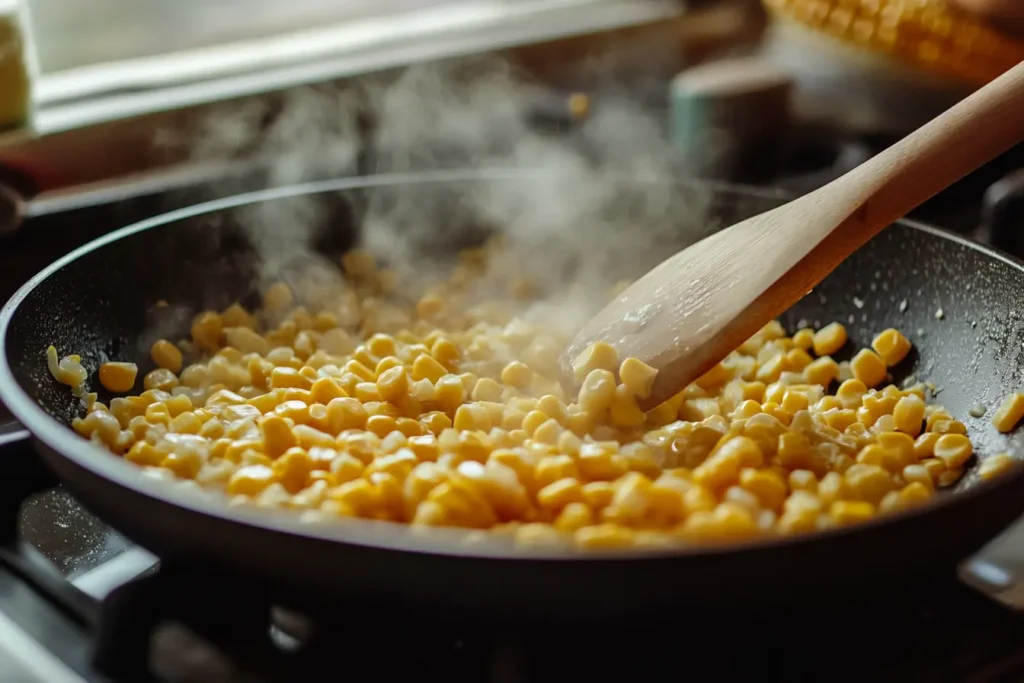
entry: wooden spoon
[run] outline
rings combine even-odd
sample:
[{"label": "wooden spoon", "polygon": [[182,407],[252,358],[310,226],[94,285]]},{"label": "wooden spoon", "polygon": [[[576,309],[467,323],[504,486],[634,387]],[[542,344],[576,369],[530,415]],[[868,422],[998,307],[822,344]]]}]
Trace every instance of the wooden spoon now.
[{"label": "wooden spoon", "polygon": [[1024,138],[1024,62],[892,146],[831,183],[788,204],[729,227],[681,251],[645,275],[583,327],[568,348],[562,363],[569,377],[571,361],[593,341],[604,341],[617,348],[620,358],[635,357],[658,369],[651,397],[640,404],[648,409],[678,392],[806,294],[848,256],[892,222]]}]

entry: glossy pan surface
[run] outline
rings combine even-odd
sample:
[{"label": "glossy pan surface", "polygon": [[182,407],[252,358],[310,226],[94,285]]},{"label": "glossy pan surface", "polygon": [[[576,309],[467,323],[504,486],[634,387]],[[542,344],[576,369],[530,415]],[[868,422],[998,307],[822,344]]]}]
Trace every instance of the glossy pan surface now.
[{"label": "glossy pan surface", "polygon": [[[183,210],[116,231],[66,256],[26,284],[0,313],[0,398],[29,430],[46,461],[76,496],[114,527],[167,561],[221,569],[242,580],[271,585],[282,603],[310,607],[338,598],[429,608],[443,605],[448,614],[561,620],[675,609],[695,605],[732,606],[826,599],[861,588],[915,581],[923,575],[947,573],[1024,512],[1024,473],[1018,470],[992,483],[980,483],[972,470],[951,494],[927,507],[846,530],[719,548],[698,548],[667,554],[583,555],[559,551],[524,553],[495,538],[456,531],[418,533],[402,525],[348,519],[326,526],[303,524],[293,515],[244,509],[143,476],[138,468],[78,438],[67,426],[80,409],[77,401],[48,375],[44,351],[52,343],[64,354],[79,353],[92,372],[104,359],[136,360],[143,372],[151,368],[147,350],[154,333],[153,308],[160,299],[184,307],[179,318],[159,325],[185,328],[191,311],[252,298],[256,269],[245,224],[252,208],[272,204],[279,216],[313,200],[330,212],[328,248],[343,248],[361,228],[361,209],[370,195],[412,185],[434,196],[459,196],[468,185],[537,182],[520,171],[475,171],[339,180],[256,193]],[[996,434],[987,417],[972,418],[968,411],[979,402],[993,411],[1005,394],[1016,389],[1024,355],[1024,266],[1019,262],[931,227],[899,222],[870,242],[784,317],[789,330],[800,322],[844,322],[856,347],[867,344],[874,333],[892,325],[913,339],[916,351],[895,371],[898,379],[911,374],[942,389],[937,399],[967,425],[981,458],[1003,451],[1021,457],[1023,436]],[[727,224],[779,204],[781,197],[737,188],[690,185],[679,190],[698,194],[716,222]]]}]

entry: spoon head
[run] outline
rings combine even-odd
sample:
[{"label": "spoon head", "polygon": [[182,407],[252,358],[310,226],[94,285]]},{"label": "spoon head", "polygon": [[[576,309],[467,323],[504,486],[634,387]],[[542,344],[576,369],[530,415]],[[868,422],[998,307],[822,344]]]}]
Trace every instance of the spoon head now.
[{"label": "spoon head", "polygon": [[777,216],[771,211],[721,231],[672,256],[632,285],[581,329],[569,346],[563,360],[563,368],[570,368],[572,362],[591,342],[604,341],[617,349],[620,359],[637,358],[658,371],[650,397],[639,402],[647,410],[670,398],[714,366],[790,303],[764,294],[798,255],[787,252],[788,246],[777,238]]}]

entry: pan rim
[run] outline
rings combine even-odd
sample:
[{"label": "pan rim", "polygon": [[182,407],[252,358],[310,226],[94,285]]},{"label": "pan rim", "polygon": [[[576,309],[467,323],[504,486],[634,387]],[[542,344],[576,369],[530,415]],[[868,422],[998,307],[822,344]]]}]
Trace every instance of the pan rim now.
[{"label": "pan rim", "polygon": [[[130,235],[205,214],[271,200],[329,192],[415,184],[518,180],[559,170],[493,167],[480,169],[450,169],[339,178],[268,188],[205,202],[152,217],[107,233],[60,258],[26,281],[0,310],[0,399],[31,436],[76,466],[121,487],[193,513],[256,528],[263,532],[303,537],[313,542],[343,544],[373,550],[502,561],[555,561],[565,563],[605,561],[638,561],[669,558],[680,560],[705,558],[782,549],[796,550],[806,544],[866,533],[882,526],[908,521],[938,509],[955,506],[999,488],[1018,485],[1024,478],[1024,466],[996,480],[979,482],[966,491],[940,497],[921,507],[879,517],[852,527],[812,532],[790,537],[769,537],[718,546],[681,546],[665,550],[581,551],[570,548],[532,549],[515,548],[498,534],[462,529],[418,529],[406,524],[358,519],[331,520],[329,524],[311,524],[286,511],[229,506],[226,498],[212,494],[189,495],[179,486],[145,476],[142,469],[85,440],[49,414],[18,384],[6,355],[7,331],[19,306],[40,284],[80,257]],[[681,180],[622,176],[624,183],[685,185],[740,195],[782,200],[794,198],[791,192],[697,179]],[[903,218],[893,223],[932,234],[980,252],[1024,272],[1024,261],[944,229]]]}]

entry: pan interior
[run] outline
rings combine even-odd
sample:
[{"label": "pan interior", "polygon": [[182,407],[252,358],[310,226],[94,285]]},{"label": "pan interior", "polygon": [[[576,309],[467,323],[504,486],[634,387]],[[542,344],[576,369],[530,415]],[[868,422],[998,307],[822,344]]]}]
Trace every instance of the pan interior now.
[{"label": "pan interior", "polygon": [[[836,320],[847,326],[853,349],[867,345],[875,333],[890,326],[899,329],[915,343],[914,351],[893,373],[898,383],[910,375],[937,387],[936,399],[967,425],[981,459],[997,452],[1021,453],[1022,435],[999,436],[989,424],[989,416],[1006,394],[1018,388],[1017,369],[1024,365],[1024,327],[1015,303],[1024,286],[1024,271],[1017,263],[934,230],[898,223],[875,238],[783,317],[789,332],[804,324],[819,326]],[[138,362],[141,376],[153,367],[147,348],[158,337],[186,336],[191,315],[206,308],[222,308],[234,302],[253,303],[259,266],[245,226],[250,204],[187,216],[135,232],[81,255],[41,280],[19,304],[7,331],[5,353],[19,386],[64,425],[83,410],[78,401],[48,375],[44,350],[52,343],[61,355],[79,353],[91,374],[91,387],[98,387],[94,370],[106,359]],[[360,233],[367,197],[367,189],[319,191],[312,196],[327,218],[315,245],[333,258]],[[708,222],[724,226],[776,206],[781,200],[736,190],[699,188],[711,196]],[[311,197],[277,198],[274,214],[287,217],[291,201],[307,205]],[[479,239],[481,219],[462,214],[467,239]],[[461,181],[431,186],[431,191],[459,194]],[[971,417],[971,409],[979,404],[988,407],[987,417]],[[957,488],[970,487],[976,480],[969,472]],[[436,247],[453,251],[455,245],[444,243]],[[490,182],[518,182],[509,177]]]}]

